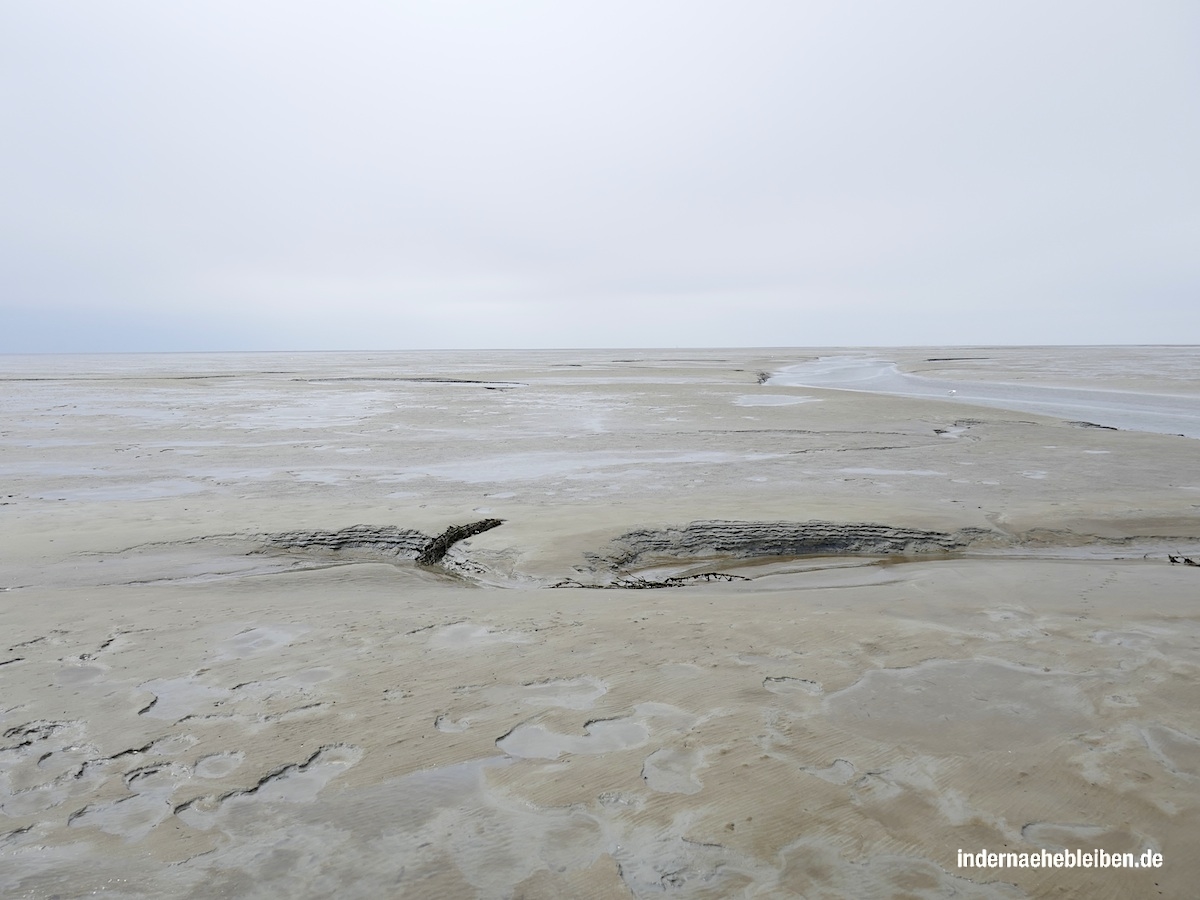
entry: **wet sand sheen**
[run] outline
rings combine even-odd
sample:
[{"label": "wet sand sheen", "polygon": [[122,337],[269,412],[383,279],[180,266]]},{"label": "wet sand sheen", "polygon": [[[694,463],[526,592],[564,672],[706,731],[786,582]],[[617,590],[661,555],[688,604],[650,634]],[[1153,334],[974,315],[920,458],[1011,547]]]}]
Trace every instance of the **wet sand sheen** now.
[{"label": "wet sand sheen", "polygon": [[[1034,416],[804,388],[805,402],[747,402],[789,390],[755,381],[807,354],[756,350],[645,354],[632,364],[600,354],[306,358],[288,375],[263,375],[244,357],[139,363],[133,381],[28,382],[3,397],[7,433],[0,606],[0,893],[36,898],[109,891],[126,896],[706,897],[935,896],[1185,896],[1197,873],[1190,849],[1200,835],[1200,718],[1193,696],[1200,659],[1199,571],[1165,559],[1200,549],[1193,440],[1082,428]],[[1152,872],[958,869],[956,851],[1079,847],[1162,852],[1167,865]],[[493,516],[504,524],[454,544],[444,561],[422,568],[415,559],[432,535]],[[195,369],[233,375],[214,389],[170,380]],[[788,546],[841,555],[789,557]],[[83,412],[54,408],[87,397]],[[361,523],[351,542],[330,537]],[[694,580],[715,572],[746,580]]]},{"label": "wet sand sheen", "polygon": [[[1200,394],[1171,392],[1170,387],[1154,391],[1056,385],[1053,374],[1041,380],[995,381],[980,380],[988,370],[983,367],[970,378],[935,378],[904,372],[892,362],[864,356],[833,356],[789,367],[774,375],[767,384],[791,385],[873,392],[896,396],[936,398],[950,402],[1025,411],[1083,421],[1105,427],[1115,427],[1200,438]],[[958,360],[960,368],[971,359]]]}]

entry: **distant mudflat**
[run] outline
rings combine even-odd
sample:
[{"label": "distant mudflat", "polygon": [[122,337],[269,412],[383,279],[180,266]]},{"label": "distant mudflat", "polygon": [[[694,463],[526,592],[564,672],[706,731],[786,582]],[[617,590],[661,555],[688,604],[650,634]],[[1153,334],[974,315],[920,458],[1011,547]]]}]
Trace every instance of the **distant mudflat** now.
[{"label": "distant mudflat", "polygon": [[[1139,348],[1135,351],[1107,350],[1110,380],[1119,381],[1120,374],[1139,373],[1138,366],[1151,352],[1174,368],[1175,378],[1137,388],[1104,386],[1105,379],[1097,378],[1098,385],[1082,386],[1063,383],[1079,378],[1056,378],[1055,373],[1042,373],[1040,378],[987,365],[993,359],[984,357],[927,358],[924,364],[939,364],[939,369],[955,366],[955,377],[931,377],[903,371],[897,363],[863,355],[832,355],[786,367],[767,383],[822,387],[915,398],[935,398],[958,403],[1029,412],[1069,419],[1082,426],[1130,429],[1200,438],[1200,394],[1192,389],[1187,379],[1195,375],[1195,356],[1177,348]],[[1080,354],[1094,356],[1099,352],[1063,348],[1062,355]]]},{"label": "distant mudflat", "polygon": [[[18,897],[507,897],[1188,896],[1200,872],[1193,852],[1200,835],[1200,587],[1199,348],[943,348],[0,357],[0,895]],[[1033,851],[1161,852],[1157,870],[961,868],[957,851]]]}]

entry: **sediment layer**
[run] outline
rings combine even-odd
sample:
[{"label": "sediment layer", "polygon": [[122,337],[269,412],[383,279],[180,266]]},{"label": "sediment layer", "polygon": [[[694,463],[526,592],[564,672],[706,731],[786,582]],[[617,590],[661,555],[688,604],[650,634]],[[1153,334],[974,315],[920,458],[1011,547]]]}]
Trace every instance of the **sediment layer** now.
[{"label": "sediment layer", "polygon": [[616,568],[625,568],[657,559],[717,556],[740,558],[827,555],[923,555],[954,552],[978,542],[1007,542],[1003,535],[984,529],[967,528],[952,532],[927,531],[872,523],[841,523],[825,521],[774,522],[699,520],[681,528],[643,529],[628,532],[616,539],[607,555],[597,558]]},{"label": "sediment layer", "polygon": [[350,550],[356,550],[405,559],[416,559],[433,540],[430,536],[414,529],[404,529],[394,526],[373,526],[359,524],[335,531],[318,530],[275,533],[260,536],[264,543],[274,549],[335,552]]},{"label": "sediment layer", "polygon": [[499,519],[486,519],[463,525],[450,525],[441,535],[431,536],[417,530],[388,526],[355,525],[335,531],[314,530],[277,533],[260,536],[265,544],[274,549],[328,552],[359,551],[396,559],[411,559],[422,565],[434,565],[441,562],[455,543],[499,526],[504,522]]}]

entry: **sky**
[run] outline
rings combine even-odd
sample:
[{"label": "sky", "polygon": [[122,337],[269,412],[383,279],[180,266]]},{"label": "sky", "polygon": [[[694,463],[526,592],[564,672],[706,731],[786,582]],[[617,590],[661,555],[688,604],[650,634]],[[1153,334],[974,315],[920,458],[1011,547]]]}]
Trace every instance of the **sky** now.
[{"label": "sky", "polygon": [[0,0],[0,352],[421,349],[461,348],[1200,343],[1200,3],[1151,0],[944,0],[769,0],[341,1],[277,0]]}]

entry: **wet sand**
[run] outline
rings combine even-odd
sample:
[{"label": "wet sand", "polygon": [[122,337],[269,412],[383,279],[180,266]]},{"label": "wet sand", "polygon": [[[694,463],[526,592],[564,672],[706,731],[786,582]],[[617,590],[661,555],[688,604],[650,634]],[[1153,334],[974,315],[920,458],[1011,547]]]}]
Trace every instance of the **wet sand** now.
[{"label": "wet sand", "polygon": [[[854,350],[692,350],[0,359],[0,523],[0,894],[6,896],[489,897],[1187,896],[1200,871],[1192,850],[1200,836],[1200,567],[1169,564],[1168,553],[1200,559],[1200,472],[1195,438],[1094,427],[1026,412],[766,381],[760,376]],[[946,350],[861,351],[923,376],[1200,397],[1200,350]],[[1162,852],[1160,870],[959,869],[957,850],[1030,851],[1045,847]],[[455,543],[441,563],[418,565],[419,551],[447,528],[496,517],[504,524]],[[987,373],[945,359],[986,354]]]}]

